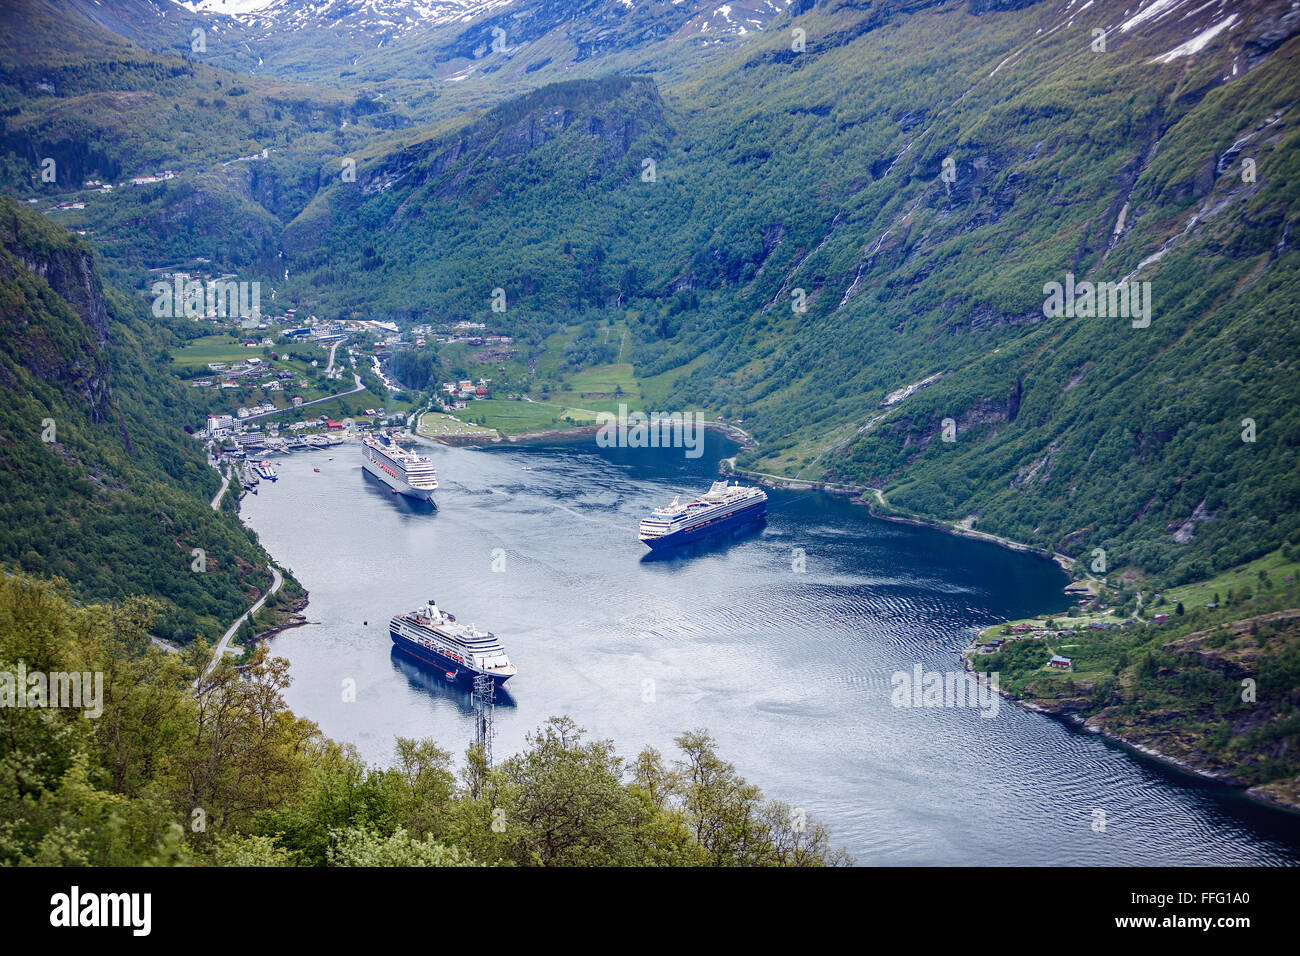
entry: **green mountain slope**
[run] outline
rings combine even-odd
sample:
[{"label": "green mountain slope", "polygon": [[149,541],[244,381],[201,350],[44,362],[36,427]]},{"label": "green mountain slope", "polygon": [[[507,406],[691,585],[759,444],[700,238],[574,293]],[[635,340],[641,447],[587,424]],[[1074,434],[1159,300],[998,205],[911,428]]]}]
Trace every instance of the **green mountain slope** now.
[{"label": "green mountain slope", "polygon": [[[246,278],[274,276],[278,299],[328,314],[489,321],[531,350],[508,370],[512,382],[556,363],[546,343],[607,342],[606,326],[618,328],[618,347],[585,349],[592,362],[629,361],[659,401],[742,417],[758,443],[737,462],[745,470],[883,487],[892,505],[943,521],[962,521],[1045,548],[1186,581],[1275,548],[1297,528],[1295,321],[1296,59],[1300,18],[1286,3],[1257,0],[1225,10],[1180,1],[1131,9],[1125,1],[943,4],[919,0],[874,4],[830,0],[796,4],[756,34],[677,63],[647,54],[645,75],[553,83],[480,112],[463,110],[552,75],[481,63],[457,114],[431,66],[459,47],[435,30],[355,65],[358,96],[225,72],[201,61],[133,52],[163,78],[142,86],[222,145],[160,122],[155,153],[177,163],[177,180],[57,214],[88,229],[125,285],[144,286],[140,267],[202,255]],[[28,177],[46,145],[104,140],[83,130],[106,86],[126,95],[87,40],[67,50],[23,50],[6,80],[9,183]],[[1066,281],[1150,283],[1150,319],[1046,316],[1047,288]],[[79,86],[41,90],[44,62],[89,61]],[[632,62],[623,42],[579,58],[586,75]],[[405,93],[381,102],[373,83],[400,77]],[[267,159],[233,164],[229,157],[270,143]],[[31,22],[51,32],[43,6],[28,0]],[[491,311],[493,290],[504,289],[507,312]]]},{"label": "green mountain slope", "polygon": [[[892,503],[943,520],[975,518],[987,529],[1079,556],[1106,549],[1111,567],[1133,564],[1183,581],[1276,547],[1299,523],[1295,451],[1300,422],[1286,396],[1294,392],[1296,254],[1288,240],[1295,214],[1296,19],[1280,4],[1242,5],[1238,25],[1196,55],[1167,57],[1213,20],[1154,17],[1127,28],[1123,3],[1099,3],[1076,20],[1055,3],[1006,12],[920,4],[875,8],[821,4],[658,97],[644,85],[642,121],[623,135],[616,170],[593,165],[594,129],[619,129],[629,95],[611,87],[602,100],[554,86],[510,104],[523,117],[506,130],[492,120],[363,165],[357,184],[330,186],[286,232],[288,254],[326,303],[351,296],[396,315],[485,317],[492,288],[505,288],[516,333],[594,309],[631,325],[638,374],[662,374],[700,357],[673,396],[677,405],[741,409],[760,444],[740,465],[799,477],[886,485]],[[1045,318],[1045,285],[1069,274],[1091,282],[1150,281],[1151,326],[1136,329],[1128,318]],[[928,387],[882,409],[889,393],[937,376]],[[793,51],[789,23],[806,32],[805,49]],[[940,441],[944,419],[952,419],[956,441]],[[656,163],[653,182],[638,175],[646,158]],[[1255,441],[1243,442],[1244,419],[1255,420]]]},{"label": "green mountain slope", "polygon": [[90,248],[9,199],[0,197],[0,514],[0,564],[32,574],[60,576],[72,584],[78,601],[104,601],[141,593],[161,600],[163,616],[154,634],[182,642],[218,635],[269,582],[265,556],[251,534],[234,518],[229,496],[221,513],[214,513],[208,503],[220,486],[216,472],[205,464],[202,447],[180,427],[197,416],[185,391],[164,366],[168,335],[139,319],[140,305],[98,282]]}]

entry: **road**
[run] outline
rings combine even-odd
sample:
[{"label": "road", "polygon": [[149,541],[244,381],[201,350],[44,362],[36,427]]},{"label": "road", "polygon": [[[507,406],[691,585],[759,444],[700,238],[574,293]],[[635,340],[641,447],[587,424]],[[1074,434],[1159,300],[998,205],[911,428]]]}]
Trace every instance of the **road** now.
[{"label": "road", "polygon": [[[283,583],[282,574],[272,565],[267,565],[273,576],[272,585],[246,612],[237,619],[225,633],[216,646],[213,657],[201,677],[207,677],[215,668],[227,650],[232,639],[243,622],[262,608],[268,598],[279,590]],[[201,678],[194,683],[199,683]]]},{"label": "road", "polygon": [[341,343],[342,345],[342,339],[334,343],[331,348],[328,363],[325,372],[328,376],[332,371],[334,366],[336,350]]},{"label": "road", "polygon": [[223,476],[221,488],[211,501],[212,510],[219,511],[221,501],[229,485],[230,481],[229,474],[225,473]]}]

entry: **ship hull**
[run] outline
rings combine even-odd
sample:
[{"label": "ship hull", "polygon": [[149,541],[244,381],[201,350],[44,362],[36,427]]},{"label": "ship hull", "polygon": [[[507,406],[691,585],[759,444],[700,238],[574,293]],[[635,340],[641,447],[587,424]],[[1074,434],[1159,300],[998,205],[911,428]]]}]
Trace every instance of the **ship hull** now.
[{"label": "ship hull", "polygon": [[421,501],[432,501],[436,489],[418,489],[413,487],[407,482],[394,478],[367,457],[363,457],[363,465],[366,471],[394,490],[411,499]]},{"label": "ship hull", "polygon": [[421,645],[390,628],[390,637],[395,647],[413,658],[437,668],[447,674],[454,674],[456,680],[471,685],[476,675],[485,674],[492,678],[495,686],[501,688],[514,674],[505,675],[485,672],[468,666],[463,662],[454,660],[434,648]]},{"label": "ship hull", "polygon": [[765,517],[766,501],[760,501],[704,525],[641,541],[653,551],[668,549],[714,536],[760,520]]}]

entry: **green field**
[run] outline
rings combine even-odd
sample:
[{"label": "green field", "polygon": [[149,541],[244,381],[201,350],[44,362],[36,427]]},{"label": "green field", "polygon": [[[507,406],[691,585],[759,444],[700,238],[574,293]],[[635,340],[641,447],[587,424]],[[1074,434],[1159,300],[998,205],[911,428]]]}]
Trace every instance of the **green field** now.
[{"label": "green field", "polygon": [[417,430],[420,435],[431,438],[481,438],[490,440],[498,437],[497,432],[493,429],[468,423],[452,415],[427,411],[419,419]]},{"label": "green field", "polygon": [[590,410],[617,412],[619,405],[624,404],[631,410],[643,410],[643,396],[632,365],[624,363],[600,366],[580,371],[568,376],[563,382],[560,390],[551,392],[552,399],[571,400],[577,405]]},{"label": "green field", "polygon": [[[227,335],[219,334],[196,339],[184,346],[168,350],[175,365],[183,367],[201,367],[213,362],[222,362],[229,363],[243,360],[249,357],[264,358],[261,347],[253,348],[246,347],[241,340],[237,342]],[[259,333],[258,341],[264,333]]]},{"label": "green field", "polygon": [[584,410],[551,403],[485,399],[472,402],[468,408],[457,413],[461,420],[480,424],[499,430],[507,436],[594,423],[595,417]]}]

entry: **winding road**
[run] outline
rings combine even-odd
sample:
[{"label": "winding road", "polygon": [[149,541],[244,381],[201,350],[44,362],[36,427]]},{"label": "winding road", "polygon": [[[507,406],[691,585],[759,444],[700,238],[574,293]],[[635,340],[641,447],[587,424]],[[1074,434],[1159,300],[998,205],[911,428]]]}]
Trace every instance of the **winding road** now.
[{"label": "winding road", "polygon": [[273,582],[267,591],[242,615],[233,623],[216,645],[212,659],[203,673],[202,677],[195,681],[196,687],[201,680],[212,672],[228,649],[231,641],[242,623],[262,608],[268,598],[279,590],[283,583],[283,577],[274,565],[267,565],[273,576]]}]

